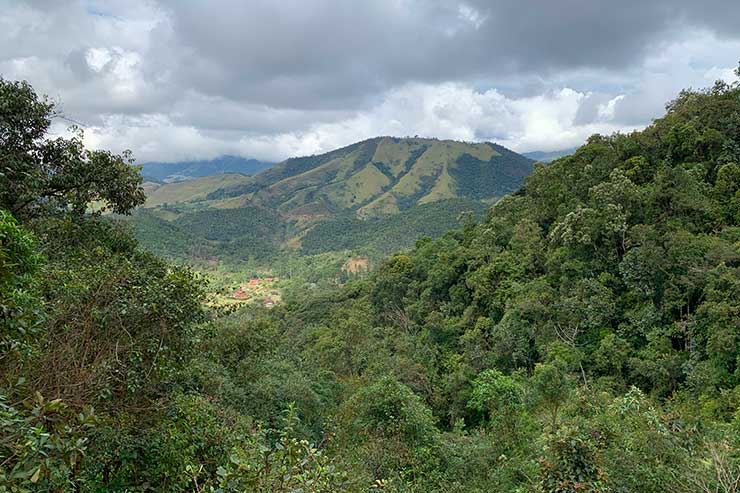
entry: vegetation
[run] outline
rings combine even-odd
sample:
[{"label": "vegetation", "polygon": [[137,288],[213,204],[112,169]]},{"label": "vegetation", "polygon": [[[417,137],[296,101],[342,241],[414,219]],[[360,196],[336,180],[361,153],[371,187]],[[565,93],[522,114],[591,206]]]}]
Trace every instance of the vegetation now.
[{"label": "vegetation", "polygon": [[[95,214],[84,214],[83,199],[112,201],[109,206],[124,213],[143,200],[126,173],[107,186],[122,193],[94,196],[75,189],[52,202],[42,186],[17,188],[3,197],[4,204],[30,204],[0,216],[0,298],[3,353],[0,404],[0,491],[391,492],[735,492],[740,481],[740,379],[738,356],[740,325],[740,87],[718,83],[707,91],[683,91],[651,127],[629,135],[594,136],[572,155],[538,167],[520,190],[495,204],[481,223],[470,222],[438,239],[420,239],[411,250],[388,257],[366,278],[293,291],[271,310],[250,306],[231,312],[203,311],[201,282],[190,271],[167,264],[141,249],[128,233]],[[2,82],[2,97],[18,102],[18,94],[31,94],[2,125],[12,125],[36,110],[47,122],[53,111],[21,84]],[[182,228],[229,242],[197,215]],[[248,227],[272,231],[269,214]],[[227,234],[240,234],[239,217],[222,216],[236,228]],[[2,161],[5,168],[31,165],[21,159]],[[2,130],[2,135],[24,134],[17,126]]]},{"label": "vegetation", "polygon": [[463,199],[449,199],[420,205],[395,215],[387,215],[365,220],[360,219],[353,215],[344,215],[318,223],[301,238],[301,252],[305,254],[315,254],[324,252],[348,250],[371,255],[376,259],[399,250],[411,248],[417,238],[426,237],[438,238],[447,231],[461,227],[467,218],[472,221],[482,218],[485,210],[485,204],[476,201]]}]

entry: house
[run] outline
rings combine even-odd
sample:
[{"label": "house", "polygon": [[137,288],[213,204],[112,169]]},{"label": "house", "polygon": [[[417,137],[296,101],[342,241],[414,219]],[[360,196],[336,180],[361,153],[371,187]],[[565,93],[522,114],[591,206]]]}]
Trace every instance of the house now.
[{"label": "house", "polygon": [[246,299],[250,296],[241,288],[237,288],[231,295],[232,298],[237,299],[244,300],[242,299]]},{"label": "house", "polygon": [[271,299],[267,297],[263,297],[265,298],[262,298],[262,302],[265,307],[273,307],[275,304],[275,302]]}]

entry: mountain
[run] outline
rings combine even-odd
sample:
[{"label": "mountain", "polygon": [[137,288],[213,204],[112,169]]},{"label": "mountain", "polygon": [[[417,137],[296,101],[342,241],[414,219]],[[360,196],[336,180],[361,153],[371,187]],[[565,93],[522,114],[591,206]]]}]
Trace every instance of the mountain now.
[{"label": "mountain", "polygon": [[556,159],[573,154],[579,148],[575,147],[556,151],[535,151],[523,153],[523,155],[533,160],[540,162],[548,163]]},{"label": "mountain", "polygon": [[413,206],[445,199],[466,198],[491,203],[519,188],[524,178],[532,172],[534,161],[498,145],[490,143],[469,143],[446,140],[411,138],[377,137],[320,155],[292,158],[277,164],[242,183],[227,186],[208,194],[207,199],[224,201],[231,207],[246,204],[256,205],[275,210],[289,217],[315,219],[353,210],[359,217],[369,217],[387,213],[397,213]]},{"label": "mountain", "polygon": [[225,155],[211,160],[184,161],[168,163],[162,162],[148,162],[142,164],[143,168],[142,173],[148,181],[168,182],[180,181],[200,177],[229,173],[237,173],[245,175],[253,175],[270,167],[273,163],[229,155]]},{"label": "mountain", "polygon": [[533,169],[534,161],[493,143],[469,143],[433,139],[381,137],[367,140],[320,155],[288,159],[253,176],[226,173],[167,183],[146,182],[147,201],[143,209],[130,218],[136,235],[148,249],[168,258],[196,260],[217,258],[229,262],[240,262],[247,259],[270,261],[285,247],[301,255],[314,255],[326,252],[355,251],[376,259],[393,251],[412,247],[417,239],[425,236],[436,238],[448,230],[461,227],[469,216],[481,218],[491,203],[518,189]]}]

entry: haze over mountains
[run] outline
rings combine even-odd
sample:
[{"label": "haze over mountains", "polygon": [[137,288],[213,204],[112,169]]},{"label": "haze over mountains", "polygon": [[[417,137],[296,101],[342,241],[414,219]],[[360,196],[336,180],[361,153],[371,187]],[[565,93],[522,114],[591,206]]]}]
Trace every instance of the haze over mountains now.
[{"label": "haze over mountains", "polygon": [[149,162],[143,163],[142,173],[145,179],[152,181],[171,182],[225,173],[237,173],[249,175],[255,174],[275,164],[270,162],[230,155],[225,155],[209,160],[200,160],[173,162]]},{"label": "haze over mountains", "polygon": [[571,148],[553,151],[537,151],[527,152],[523,153],[524,156],[534,160],[540,162],[548,163],[554,160],[574,153],[578,149],[575,147]]}]

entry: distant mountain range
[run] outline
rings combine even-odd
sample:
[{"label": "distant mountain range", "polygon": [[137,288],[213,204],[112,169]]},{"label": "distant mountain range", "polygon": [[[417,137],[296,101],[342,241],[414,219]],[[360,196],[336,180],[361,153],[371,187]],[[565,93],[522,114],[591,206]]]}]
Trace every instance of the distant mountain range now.
[{"label": "distant mountain range", "polygon": [[570,148],[556,151],[545,152],[543,151],[535,151],[524,153],[522,155],[534,160],[540,162],[548,163],[554,160],[574,153],[577,149],[577,147]]},{"label": "distant mountain range", "polygon": [[148,162],[142,164],[143,168],[142,173],[146,180],[166,183],[187,180],[194,178],[230,173],[237,173],[245,175],[253,175],[270,167],[275,163],[229,155],[225,155],[211,160],[201,160],[174,162],[167,163],[163,162]]}]

